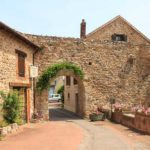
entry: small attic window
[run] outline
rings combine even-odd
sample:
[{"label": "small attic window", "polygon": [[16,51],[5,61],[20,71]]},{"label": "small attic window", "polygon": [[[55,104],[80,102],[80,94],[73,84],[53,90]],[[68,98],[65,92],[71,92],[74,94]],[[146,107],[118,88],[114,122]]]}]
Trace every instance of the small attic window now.
[{"label": "small attic window", "polygon": [[123,34],[113,34],[112,37],[112,41],[125,41],[126,43],[127,39],[127,36]]}]

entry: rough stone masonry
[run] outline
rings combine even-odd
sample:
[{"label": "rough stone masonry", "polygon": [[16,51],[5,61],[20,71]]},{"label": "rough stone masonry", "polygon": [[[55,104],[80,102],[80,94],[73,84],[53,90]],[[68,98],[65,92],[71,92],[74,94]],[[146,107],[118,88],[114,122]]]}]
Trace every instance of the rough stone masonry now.
[{"label": "rough stone masonry", "polygon": [[[110,104],[109,103],[110,98],[115,98],[115,101],[121,102],[127,106],[134,103],[143,103],[146,105],[150,105],[150,80],[149,76],[150,72],[150,58],[149,60],[150,46],[149,39],[147,38],[123,18],[120,16],[118,16],[109,22],[87,35],[86,35],[86,24],[84,20],[82,21],[81,26],[81,34],[83,34],[80,39],[74,38],[67,38],[44,36],[32,35],[26,34],[24,35],[32,41],[41,46],[41,51],[35,55],[35,64],[39,66],[39,70],[40,74],[50,65],[63,61],[68,61],[73,63],[81,67],[85,73],[85,77],[83,82],[85,90],[84,91],[85,97],[84,110],[84,116],[86,116],[93,111],[100,105],[106,107],[104,108],[109,108]],[[111,37],[114,33],[120,35],[122,34],[126,35],[126,41],[112,41]],[[42,99],[46,99],[48,98],[43,96]]]},{"label": "rough stone masonry", "polygon": [[[30,83],[29,70],[29,66],[33,64],[33,60],[34,44],[20,36],[24,36],[41,47],[41,50],[35,54],[35,63],[39,68],[39,76],[49,66],[59,62],[66,61],[71,62],[79,66],[83,69],[85,76],[83,81],[80,81],[84,87],[79,89],[82,94],[83,92],[83,99],[80,99],[80,104],[83,112],[79,115],[86,116],[93,111],[100,105],[109,108],[109,100],[113,97],[117,101],[121,102],[127,106],[134,103],[143,103],[148,106],[150,102],[150,40],[127,21],[119,15],[107,23],[86,35],[86,24],[85,20],[82,20],[81,27],[81,38],[67,38],[47,36],[32,35],[19,33],[5,25],[2,25],[0,35],[1,42],[0,43],[0,64],[1,70],[0,79],[1,81],[0,86],[2,91],[9,92],[11,82],[19,82],[22,84]],[[26,79],[18,79],[16,70],[17,66],[17,54],[15,53],[15,49],[19,49],[25,52],[28,56],[26,60]],[[35,97],[38,108],[43,114],[48,115],[48,106],[47,97],[48,89],[47,93],[42,95],[41,98]],[[31,115],[33,112],[33,93],[29,86],[30,94],[30,99]],[[113,41],[114,35],[124,39],[124,41]],[[2,30],[2,26],[4,26],[4,29],[8,29],[8,31]],[[25,42],[22,41],[23,38]],[[13,34],[9,32],[13,32]]]},{"label": "rough stone masonry", "polygon": [[139,54],[141,49],[145,50],[148,48],[144,45],[134,45],[130,43],[118,42],[113,42],[95,41],[93,40],[89,41],[80,39],[51,37],[45,36],[25,35],[31,40],[39,44],[42,48],[40,52],[36,54],[35,60],[35,64],[39,66],[40,75],[44,69],[51,65],[65,60],[73,63],[81,67],[85,74],[84,83],[86,99],[84,116],[87,116],[91,112],[96,109],[97,105],[109,106],[109,100],[111,97],[115,97],[116,101],[119,101],[125,104],[137,103],[142,102],[149,102],[148,94],[149,84],[148,76],[144,74],[143,65],[140,60]]}]

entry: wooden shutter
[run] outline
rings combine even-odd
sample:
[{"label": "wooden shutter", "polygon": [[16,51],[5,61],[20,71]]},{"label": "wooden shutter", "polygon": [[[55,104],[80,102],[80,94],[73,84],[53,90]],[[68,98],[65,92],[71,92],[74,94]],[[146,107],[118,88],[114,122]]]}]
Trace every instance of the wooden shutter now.
[{"label": "wooden shutter", "polygon": [[127,41],[127,35],[124,35],[124,41]]},{"label": "wooden shutter", "polygon": [[18,55],[18,76],[23,77],[25,77],[25,59],[27,56],[28,55],[24,52],[17,49],[15,50]]},{"label": "wooden shutter", "polygon": [[74,78],[74,85],[78,84],[77,80]]},{"label": "wooden shutter", "polygon": [[116,41],[116,34],[114,34],[110,37],[112,37],[112,41]]},{"label": "wooden shutter", "polygon": [[71,85],[71,80],[70,76],[66,76],[66,85]]},{"label": "wooden shutter", "polygon": [[25,56],[20,54],[18,54],[18,72],[19,76],[24,77],[25,77]]}]

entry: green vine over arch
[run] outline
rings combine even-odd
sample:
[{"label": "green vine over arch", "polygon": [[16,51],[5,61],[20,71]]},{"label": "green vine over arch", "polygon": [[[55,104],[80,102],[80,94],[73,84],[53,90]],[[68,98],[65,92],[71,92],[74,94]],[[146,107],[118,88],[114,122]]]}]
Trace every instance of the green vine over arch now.
[{"label": "green vine over arch", "polygon": [[39,91],[41,91],[48,88],[49,87],[49,83],[52,78],[56,77],[56,76],[59,71],[64,69],[73,71],[75,75],[79,76],[81,80],[83,79],[84,75],[83,71],[82,70],[82,69],[75,65],[71,63],[67,62],[61,62],[63,63],[58,63],[48,67],[39,78],[36,86]]}]

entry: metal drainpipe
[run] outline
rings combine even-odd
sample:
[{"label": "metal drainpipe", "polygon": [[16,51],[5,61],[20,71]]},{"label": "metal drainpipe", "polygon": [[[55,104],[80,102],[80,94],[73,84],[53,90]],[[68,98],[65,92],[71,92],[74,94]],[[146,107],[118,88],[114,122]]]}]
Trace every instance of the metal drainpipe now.
[{"label": "metal drainpipe", "polygon": [[[35,104],[36,106],[35,102],[36,104],[35,99],[35,78],[33,78],[33,99],[34,111],[35,113]],[[32,58],[33,62],[33,66],[34,65],[35,61],[34,62],[35,56],[35,55],[38,51],[37,49],[33,54],[33,60]]]}]

